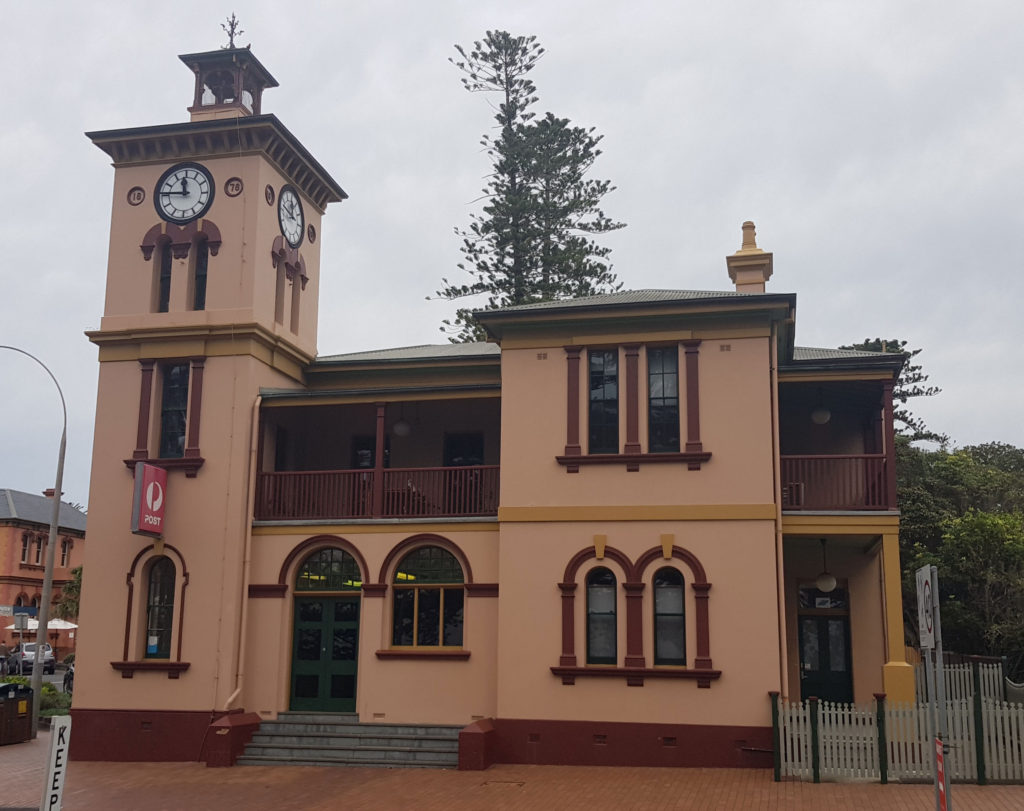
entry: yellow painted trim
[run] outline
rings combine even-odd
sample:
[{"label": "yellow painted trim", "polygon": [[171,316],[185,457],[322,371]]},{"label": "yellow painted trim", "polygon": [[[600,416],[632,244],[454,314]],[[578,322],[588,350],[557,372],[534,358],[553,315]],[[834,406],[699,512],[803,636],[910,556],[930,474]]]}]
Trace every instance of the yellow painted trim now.
[{"label": "yellow painted trim", "polygon": [[595,551],[595,555],[598,560],[603,560],[607,543],[607,535],[601,534],[596,534],[593,536]]},{"label": "yellow painted trim", "polygon": [[272,399],[264,400],[263,408],[267,409],[298,405],[313,406],[354,404],[359,403],[374,403],[386,399],[388,403],[417,402],[432,400],[446,400],[497,398],[501,396],[500,390],[493,388],[494,383],[486,383],[486,389],[465,391],[444,392],[422,391],[410,392],[406,391],[392,395],[384,385],[377,391],[359,394],[347,394],[341,391],[335,395],[311,398],[301,395],[308,391],[316,391],[316,389],[300,390],[295,397],[288,395],[275,395]]},{"label": "yellow painted trim", "polygon": [[672,549],[674,545],[675,535],[670,533],[661,534],[660,539],[663,558],[667,560],[671,559],[672,555]]},{"label": "yellow painted trim", "polygon": [[888,515],[809,515],[783,514],[782,519],[783,533],[793,535],[818,535],[823,534],[838,535],[849,534],[847,535],[881,534],[898,531],[899,523],[899,514]]},{"label": "yellow painted trim", "polygon": [[778,380],[782,383],[803,382],[838,381],[891,380],[893,376],[892,370],[880,370],[878,371],[870,371],[854,372],[842,371],[798,372],[800,373],[780,371]]},{"label": "yellow painted trim", "polygon": [[902,604],[902,590],[900,556],[898,534],[893,532],[883,534],[882,553],[883,579],[885,594],[885,614],[888,663],[904,663],[906,653],[903,630],[904,626]]},{"label": "yellow painted trim", "polygon": [[410,535],[420,533],[431,533],[445,535],[468,532],[499,532],[499,526],[496,522],[462,523],[435,522],[437,523],[361,524],[288,525],[270,526],[254,526],[251,533],[255,536],[287,536],[342,535],[393,534]]},{"label": "yellow painted trim", "polygon": [[499,507],[498,517],[500,522],[563,522],[622,521],[693,521],[716,520],[775,520],[775,504],[734,504],[730,505],[666,505],[630,506]]},{"label": "yellow painted trim", "polygon": [[576,334],[564,334],[554,338],[548,333],[538,337],[530,337],[520,336],[503,338],[501,345],[503,350],[524,349],[546,349],[550,351],[553,346],[569,345],[584,346],[600,346],[620,344],[662,344],[691,339],[699,339],[703,341],[736,340],[751,338],[770,338],[770,331],[764,328],[750,328],[682,329],[648,331],[640,330],[620,333]]}]

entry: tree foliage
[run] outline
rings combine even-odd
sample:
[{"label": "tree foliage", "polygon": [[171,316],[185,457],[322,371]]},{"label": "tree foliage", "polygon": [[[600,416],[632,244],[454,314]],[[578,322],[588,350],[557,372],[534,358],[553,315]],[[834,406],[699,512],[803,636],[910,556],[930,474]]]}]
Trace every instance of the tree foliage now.
[{"label": "tree foliage", "polygon": [[[463,72],[462,83],[469,92],[497,94],[496,133],[483,135],[482,144],[494,167],[483,190],[483,210],[472,215],[469,228],[455,230],[462,240],[463,261],[457,267],[471,277],[468,283],[457,284],[444,277],[436,296],[450,300],[487,295],[483,309],[589,295],[620,289],[607,258],[611,249],[597,245],[591,237],[625,226],[606,217],[599,206],[602,197],[614,189],[609,182],[585,178],[600,153],[600,135],[548,113],[538,118],[532,109],[538,100],[535,86],[529,76],[545,52],[533,36],[514,36],[504,31],[490,31],[469,50],[456,46],[460,58],[449,60]],[[453,321],[444,320],[442,328],[453,342],[483,338],[482,331],[472,318],[472,308],[461,308]]]},{"label": "tree foliage", "polygon": [[72,578],[62,587],[60,600],[54,605],[54,613],[59,619],[70,620],[78,617],[82,578],[82,565],[71,569]]},{"label": "tree foliage", "polygon": [[917,397],[929,397],[941,393],[940,387],[928,385],[929,376],[924,373],[921,365],[912,361],[921,353],[922,349],[908,349],[906,340],[894,339],[866,338],[863,342],[839,347],[844,349],[901,354],[905,359],[901,374],[893,390],[894,406],[894,420],[897,425],[897,431],[909,437],[911,441],[928,440],[945,443],[949,440],[945,434],[937,433],[927,428],[923,420],[912,413],[907,405],[908,400]]}]

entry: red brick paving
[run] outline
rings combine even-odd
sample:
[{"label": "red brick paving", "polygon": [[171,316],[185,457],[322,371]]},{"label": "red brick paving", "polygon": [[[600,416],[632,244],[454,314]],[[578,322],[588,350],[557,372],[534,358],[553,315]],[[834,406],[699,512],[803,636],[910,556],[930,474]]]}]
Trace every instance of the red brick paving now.
[{"label": "red brick paving", "polygon": [[[275,811],[318,811],[329,809],[418,809],[484,809],[498,811],[521,809],[650,809],[791,811],[799,809],[929,811],[935,807],[932,785],[882,785],[875,783],[829,783],[773,782],[770,770],[566,767],[498,765],[484,772],[361,768],[245,767],[215,770],[198,763],[137,763],[71,762],[62,806],[68,811],[110,811],[114,809],[145,809],[149,811],[203,811],[207,809],[271,809]],[[0,747],[0,808],[37,808],[42,788],[44,762],[49,750],[49,734],[43,730],[35,741]],[[950,796],[958,811],[1021,811],[1024,807],[1024,786],[954,785]]]}]

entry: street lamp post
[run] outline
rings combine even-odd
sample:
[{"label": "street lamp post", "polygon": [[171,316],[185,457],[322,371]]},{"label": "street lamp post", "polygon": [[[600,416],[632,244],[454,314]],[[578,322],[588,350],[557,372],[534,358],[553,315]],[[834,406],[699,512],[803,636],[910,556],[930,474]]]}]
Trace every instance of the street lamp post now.
[{"label": "street lamp post", "polygon": [[36,653],[32,672],[31,685],[33,692],[33,707],[31,729],[33,738],[37,737],[39,718],[43,669],[43,653],[47,638],[47,627],[49,619],[56,542],[58,532],[66,442],[67,411],[63,393],[57,380],[48,367],[39,359],[25,350],[12,346],[0,345],[0,349],[12,350],[31,358],[43,368],[53,381],[58,391],[62,407],[63,421],[52,507],[48,541],[46,549],[43,587],[37,620]]}]

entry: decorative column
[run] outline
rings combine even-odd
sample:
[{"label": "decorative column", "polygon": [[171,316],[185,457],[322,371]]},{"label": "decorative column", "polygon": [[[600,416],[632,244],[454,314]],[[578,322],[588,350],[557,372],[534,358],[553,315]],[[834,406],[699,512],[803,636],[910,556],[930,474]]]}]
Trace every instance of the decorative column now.
[{"label": "decorative column", "polygon": [[[643,619],[642,612],[643,606],[642,597],[644,586],[644,582],[624,582],[623,587],[626,594],[626,653],[623,664],[627,667],[645,667],[645,660],[643,652]],[[644,680],[640,678],[635,684],[642,685]],[[627,684],[633,686],[634,682],[627,678]]]},{"label": "decorative column", "polygon": [[892,532],[883,533],[881,551],[882,580],[884,592],[883,599],[887,661],[883,667],[883,687],[888,699],[895,702],[913,702],[915,695],[914,668],[906,662],[903,631],[902,592],[898,532],[895,526]]},{"label": "decorative column", "polygon": [[[624,454],[641,454],[641,447],[639,441],[639,367],[638,360],[640,348],[639,344],[624,345],[625,356],[626,388],[625,392],[626,396],[625,408],[626,412],[626,440],[624,448]],[[626,469],[631,472],[639,470],[639,460],[627,462]]]},{"label": "decorative column", "polygon": [[575,591],[578,585],[574,582],[565,582],[557,584],[562,593],[561,603],[562,607],[562,651],[559,661],[559,665],[565,667],[575,667],[577,663],[575,654],[574,635],[574,621]]},{"label": "decorative column", "polygon": [[883,383],[883,437],[886,459],[887,508],[894,511],[897,507],[896,472],[893,392],[894,384],[891,380]]},{"label": "decorative column", "polygon": [[[686,391],[687,438],[685,449],[687,453],[702,453],[703,449],[700,436],[699,393],[698,364],[699,347],[702,342],[698,339],[691,339],[682,341],[685,351]],[[700,470],[700,461],[689,462],[688,469],[693,470]]]},{"label": "decorative column", "polygon": [[384,467],[385,433],[385,411],[386,407],[383,402],[376,403],[375,454],[374,458],[372,516],[376,518],[382,517],[384,504]]},{"label": "decorative column", "polygon": [[191,362],[191,377],[189,389],[189,405],[187,419],[188,429],[186,446],[184,452],[185,458],[200,457],[199,439],[201,407],[205,358],[194,358]]},{"label": "decorative column", "polygon": [[151,411],[151,406],[155,360],[144,360],[139,362],[141,367],[140,401],[136,448],[133,452],[133,459],[142,460],[149,458],[149,423]]},{"label": "decorative column", "polygon": [[[580,371],[580,360],[582,347],[574,346],[565,346],[567,361],[567,412],[565,456],[581,456],[580,431],[580,387],[579,383]],[[567,473],[579,473],[579,465],[569,464],[567,468]]]}]

